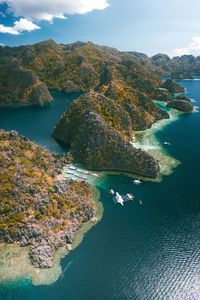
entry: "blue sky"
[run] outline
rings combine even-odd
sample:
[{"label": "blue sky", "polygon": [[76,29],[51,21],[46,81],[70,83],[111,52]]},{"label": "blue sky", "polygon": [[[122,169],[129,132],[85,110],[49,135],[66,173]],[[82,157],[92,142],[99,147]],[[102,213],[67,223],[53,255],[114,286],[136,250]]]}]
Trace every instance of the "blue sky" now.
[{"label": "blue sky", "polygon": [[199,0],[192,0],[185,2],[178,0],[104,0],[34,0],[30,1],[26,0],[0,0],[0,44],[11,45],[31,44],[43,40],[51,38],[60,43],[70,43],[78,40],[83,41],[91,41],[95,43],[116,47],[120,50],[133,50],[143,52],[152,55],[159,52],[166,53],[170,55],[189,54],[200,55],[200,4]]}]

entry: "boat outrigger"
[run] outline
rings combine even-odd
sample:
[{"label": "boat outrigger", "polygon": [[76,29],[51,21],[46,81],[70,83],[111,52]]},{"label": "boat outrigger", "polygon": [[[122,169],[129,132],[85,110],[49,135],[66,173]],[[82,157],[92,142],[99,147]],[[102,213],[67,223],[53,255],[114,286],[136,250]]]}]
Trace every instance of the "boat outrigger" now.
[{"label": "boat outrigger", "polygon": [[115,193],[116,192],[112,189],[111,188],[110,192],[113,196]]}]

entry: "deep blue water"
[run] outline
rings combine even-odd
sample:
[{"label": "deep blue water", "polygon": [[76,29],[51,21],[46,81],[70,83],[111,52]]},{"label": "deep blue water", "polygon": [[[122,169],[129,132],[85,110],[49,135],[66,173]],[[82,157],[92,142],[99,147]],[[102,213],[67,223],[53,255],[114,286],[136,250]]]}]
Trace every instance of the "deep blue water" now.
[{"label": "deep blue water", "polygon": [[[181,161],[180,165],[171,176],[165,177],[161,183],[154,183],[146,182],[139,186],[133,185],[131,179],[125,176],[108,176],[106,180],[100,184],[101,197],[104,207],[104,214],[102,220],[92,230],[88,232],[80,246],[61,261],[64,269],[69,266],[61,279],[51,286],[36,287],[32,286],[1,286],[0,293],[0,299],[7,300],[102,300],[123,300],[127,299],[138,300],[200,300],[200,113],[184,114],[176,121],[170,124],[156,135],[160,141],[171,141],[172,145],[168,149],[170,154]],[[136,195],[136,201],[127,203],[124,207],[113,204],[109,191],[110,187],[124,194],[130,192]],[[200,103],[200,81],[191,81],[180,82],[187,88],[189,95]],[[22,124],[23,133],[25,133],[26,123]],[[10,129],[13,125],[11,118],[9,122]],[[140,205],[138,200],[142,200],[144,204]],[[49,123],[48,117],[44,122]]]},{"label": "deep blue water", "polygon": [[53,101],[52,104],[41,107],[29,107],[7,108],[0,108],[0,128],[8,130],[12,130],[14,129],[25,135],[33,141],[44,146],[50,150],[56,152],[61,152],[65,151],[65,148],[60,146],[51,136],[51,134],[55,125],[58,121],[63,113],[68,109],[71,103],[74,99],[78,97],[79,93],[74,93],[68,94],[60,92],[54,91],[50,91],[53,97],[57,101]]}]

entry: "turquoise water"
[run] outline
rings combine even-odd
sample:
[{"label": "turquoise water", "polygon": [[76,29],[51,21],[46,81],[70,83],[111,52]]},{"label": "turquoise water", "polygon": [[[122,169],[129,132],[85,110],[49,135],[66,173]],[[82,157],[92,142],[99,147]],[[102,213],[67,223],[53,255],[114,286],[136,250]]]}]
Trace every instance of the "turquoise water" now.
[{"label": "turquoise water", "polygon": [[[0,287],[0,299],[5,300],[113,300],[123,300],[127,299],[136,300],[200,300],[200,174],[200,113],[184,114],[177,120],[170,124],[156,135],[161,142],[169,141],[173,144],[167,147],[169,153],[182,162],[172,175],[164,178],[161,183],[154,183],[146,182],[139,186],[135,186],[127,176],[108,176],[104,182],[98,183],[104,208],[104,214],[102,220],[88,232],[81,245],[62,260],[63,274],[59,280],[53,285],[36,287],[22,283]],[[114,204],[109,191],[110,187],[124,194],[129,192],[135,194],[136,200],[128,203],[123,207]],[[190,81],[181,82],[187,89],[190,97],[194,98],[200,105],[200,81]],[[4,110],[4,115],[10,118],[9,111]],[[11,128],[13,119],[9,119],[7,122]],[[26,124],[22,122],[21,130],[25,130]],[[46,118],[45,123],[50,121]]]}]

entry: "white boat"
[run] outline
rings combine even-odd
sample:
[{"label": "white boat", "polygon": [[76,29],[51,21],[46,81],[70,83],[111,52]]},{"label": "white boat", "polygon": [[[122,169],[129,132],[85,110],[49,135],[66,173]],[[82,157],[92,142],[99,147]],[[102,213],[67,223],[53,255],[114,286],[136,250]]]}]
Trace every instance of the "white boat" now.
[{"label": "white boat", "polygon": [[142,205],[143,204],[142,200],[139,200],[139,204]]},{"label": "white boat", "polygon": [[89,175],[89,172],[87,171],[83,171],[84,174]]},{"label": "white boat", "polygon": [[72,170],[76,170],[76,167],[72,166],[69,166],[69,169]]},{"label": "white boat", "polygon": [[98,174],[94,173],[90,174],[95,177],[100,177]]},{"label": "white boat", "polygon": [[110,192],[113,196],[115,193],[116,192],[112,189],[111,188]]},{"label": "white boat", "polygon": [[135,197],[131,194],[126,194],[126,198],[129,200],[133,200],[134,198]]},{"label": "white boat", "polygon": [[164,142],[164,145],[169,145],[170,147],[171,143],[169,142]]},{"label": "white boat", "polygon": [[140,185],[142,182],[139,180],[133,180],[133,181],[135,185]]},{"label": "white boat", "polygon": [[116,198],[115,196],[116,203],[118,203],[122,205],[123,207],[124,203],[124,200],[122,196],[117,192],[116,193]]}]

